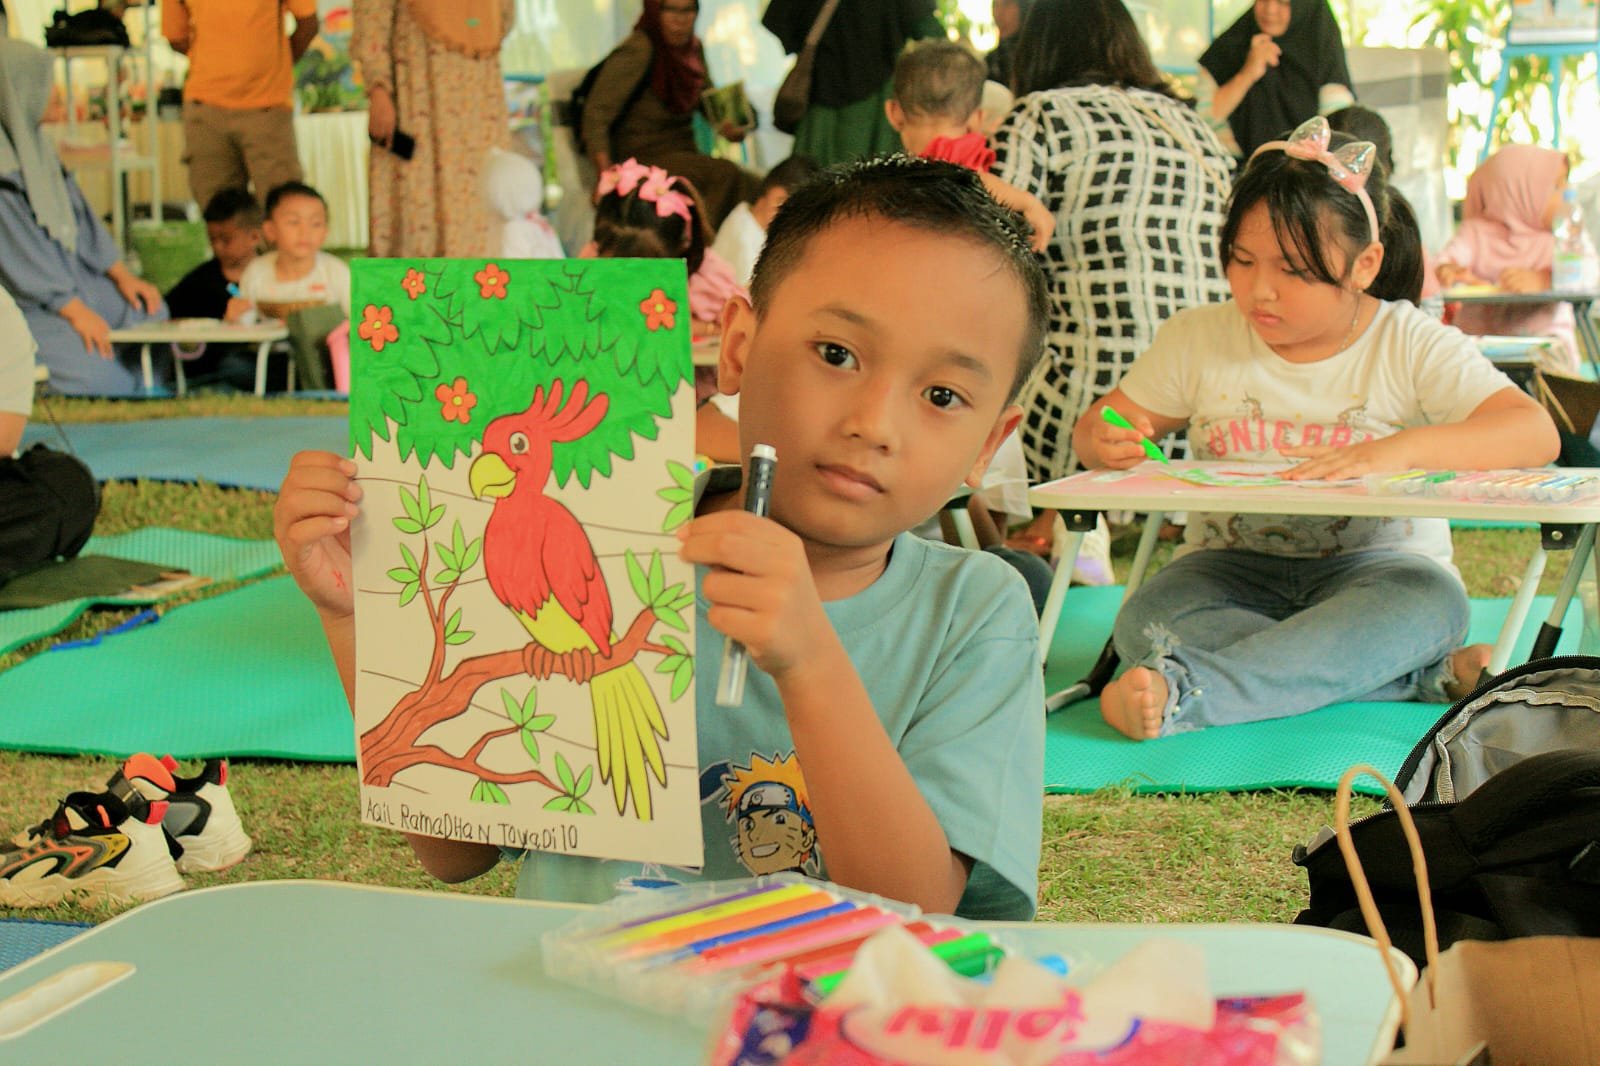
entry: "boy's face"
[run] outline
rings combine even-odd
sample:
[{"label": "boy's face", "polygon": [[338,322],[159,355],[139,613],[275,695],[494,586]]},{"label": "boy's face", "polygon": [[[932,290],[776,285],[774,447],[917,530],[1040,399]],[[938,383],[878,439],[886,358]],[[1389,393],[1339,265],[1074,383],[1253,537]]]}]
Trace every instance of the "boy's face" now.
[{"label": "boy's face", "polygon": [[294,195],[285,197],[277,203],[273,212],[264,224],[264,232],[281,256],[287,256],[297,260],[310,260],[321,249],[327,233],[326,209],[319,199],[307,196]]},{"label": "boy's face", "polygon": [[259,228],[242,225],[236,220],[228,220],[221,222],[207,222],[206,227],[209,243],[215,257],[225,269],[237,269],[246,265],[255,257],[261,238],[261,232]]},{"label": "boy's face", "polygon": [[891,538],[930,517],[964,482],[976,486],[995,450],[1021,417],[1021,409],[1007,401],[1028,324],[1023,288],[996,252],[971,239],[959,239],[875,217],[841,219],[812,237],[799,261],[779,283],[759,322],[749,304],[736,298],[724,312],[719,387],[740,396],[740,446],[747,453],[756,442],[774,445],[779,458],[770,513],[812,547],[866,553],[886,551]]}]

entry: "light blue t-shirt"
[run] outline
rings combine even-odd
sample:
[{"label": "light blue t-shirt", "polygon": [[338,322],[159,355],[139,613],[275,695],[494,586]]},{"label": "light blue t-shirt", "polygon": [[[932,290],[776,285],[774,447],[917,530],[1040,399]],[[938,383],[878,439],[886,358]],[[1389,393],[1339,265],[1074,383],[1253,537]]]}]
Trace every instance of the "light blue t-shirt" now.
[{"label": "light blue t-shirt", "polygon": [[[995,557],[902,534],[895,540],[886,570],[871,586],[852,597],[823,604],[891,739],[954,848],[976,862],[957,914],[970,918],[1026,920],[1034,915],[1041,834],[1044,714],[1037,623],[1025,584],[1011,567]],[[723,639],[706,621],[706,600],[697,595],[696,700],[705,865],[700,871],[530,851],[523,863],[516,893],[523,898],[602,902],[624,889],[660,881],[718,880],[790,869],[826,878],[826,857],[820,854],[788,725],[773,681],[751,662],[742,708],[719,708],[714,697]]]}]

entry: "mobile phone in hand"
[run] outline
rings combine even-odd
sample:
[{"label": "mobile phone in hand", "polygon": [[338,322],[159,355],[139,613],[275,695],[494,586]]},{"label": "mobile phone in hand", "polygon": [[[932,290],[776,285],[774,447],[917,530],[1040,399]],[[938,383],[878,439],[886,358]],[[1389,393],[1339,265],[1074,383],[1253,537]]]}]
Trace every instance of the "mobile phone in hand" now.
[{"label": "mobile phone in hand", "polygon": [[390,140],[389,150],[396,156],[403,160],[411,160],[415,151],[415,140],[413,136],[396,128]]}]

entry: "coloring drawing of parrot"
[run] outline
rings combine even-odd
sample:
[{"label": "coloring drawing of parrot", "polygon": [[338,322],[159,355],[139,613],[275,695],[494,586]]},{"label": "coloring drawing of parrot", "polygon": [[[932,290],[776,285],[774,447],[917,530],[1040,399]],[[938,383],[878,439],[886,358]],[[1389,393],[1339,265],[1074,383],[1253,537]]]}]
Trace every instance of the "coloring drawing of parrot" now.
[{"label": "coloring drawing of parrot", "polygon": [[563,406],[563,382],[555,380],[548,391],[536,387],[528,410],[494,419],[484,430],[481,452],[468,469],[469,486],[474,496],[495,501],[484,532],[483,561],[491,589],[549,655],[536,657],[535,676],[546,677],[557,661],[578,684],[587,680],[593,709],[599,775],[611,785],[619,815],[623,813],[631,795],[636,819],[652,819],[651,788],[645,768],[665,786],[665,769],[660,743],[668,734],[656,697],[639,667],[630,662],[594,675],[593,657],[608,655],[616,639],[607,584],[584,528],[566,507],[543,492],[552,470],[552,444],[579,440],[599,425],[608,407],[606,395],[588,396],[588,382],[579,379]]}]

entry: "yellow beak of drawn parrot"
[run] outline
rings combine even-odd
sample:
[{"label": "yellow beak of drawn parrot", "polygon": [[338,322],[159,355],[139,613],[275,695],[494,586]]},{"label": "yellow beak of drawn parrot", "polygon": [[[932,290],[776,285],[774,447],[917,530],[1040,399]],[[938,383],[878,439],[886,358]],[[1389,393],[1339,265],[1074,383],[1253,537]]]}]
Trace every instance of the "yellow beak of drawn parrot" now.
[{"label": "yellow beak of drawn parrot", "polygon": [[502,498],[510,495],[515,486],[516,474],[498,454],[487,451],[474,460],[469,470],[469,486],[474,498]]}]

